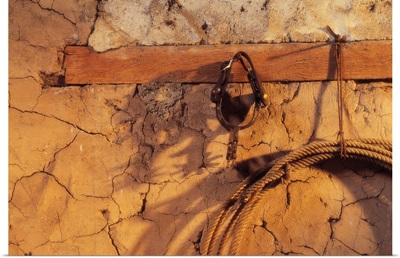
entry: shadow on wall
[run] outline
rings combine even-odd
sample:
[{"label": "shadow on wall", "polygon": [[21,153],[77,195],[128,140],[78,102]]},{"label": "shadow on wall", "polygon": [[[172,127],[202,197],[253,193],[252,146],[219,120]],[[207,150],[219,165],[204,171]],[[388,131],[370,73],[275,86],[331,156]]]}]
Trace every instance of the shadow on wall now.
[{"label": "shadow on wall", "polygon": [[[17,235],[29,223],[37,225],[40,217],[39,236],[29,235],[19,247],[22,252],[37,254],[57,253],[62,254],[116,254],[157,255],[170,254],[181,255],[198,254],[208,226],[220,206],[248,174],[314,139],[336,139],[336,105],[332,98],[335,92],[335,83],[319,83],[263,84],[272,101],[251,127],[240,132],[237,170],[226,168],[228,133],[216,120],[214,105],[210,100],[211,85],[166,84],[152,83],[136,87],[94,86],[53,89],[42,94],[34,111],[40,113],[47,107],[41,103],[55,103],[45,119],[55,123],[53,127],[63,131],[54,132],[54,138],[64,135],[72,135],[67,144],[57,147],[57,152],[45,171],[21,179],[10,203],[20,205],[11,216],[19,216],[10,232]],[[345,166],[334,169],[323,163],[323,172],[310,172],[291,175],[288,187],[282,184],[271,190],[271,196],[265,206],[267,210],[254,220],[254,229],[249,236],[249,254],[298,253],[326,254],[389,253],[391,224],[381,216],[391,216],[391,204],[378,198],[390,195],[391,183],[389,179],[382,180],[381,173],[370,170],[356,177],[357,181],[345,180],[365,168],[361,162],[350,169]],[[371,222],[369,231],[347,238],[340,232],[348,225],[355,226]],[[246,92],[249,88],[247,84],[234,84],[231,94],[240,94],[246,103],[252,103]],[[33,196],[42,202],[37,210],[28,199]],[[330,173],[336,175],[345,174],[343,181],[328,177]],[[316,223],[315,211],[325,211]],[[373,250],[364,248],[367,244],[361,240],[370,241]],[[296,197],[302,198],[305,203],[296,204]],[[350,215],[351,206],[361,206]],[[312,214],[296,218],[311,210]],[[367,183],[372,185],[371,191],[366,189]],[[330,186],[329,191],[317,187]],[[367,130],[360,126],[364,137]],[[71,227],[78,220],[80,226]],[[310,232],[301,236],[296,232]],[[33,186],[30,193],[23,194]],[[57,195],[45,194],[54,191]],[[288,225],[297,222],[297,227]],[[340,217],[342,205],[344,213]],[[351,232],[361,232],[358,228]],[[353,243],[363,243],[361,247]],[[244,119],[242,113],[238,120]],[[312,197],[305,198],[305,193]]]},{"label": "shadow on wall", "polygon": [[[391,173],[367,163],[351,160],[343,160],[335,158],[315,166],[290,172],[285,181],[280,184],[271,187],[251,218],[239,250],[239,255],[372,255],[390,255],[392,251],[392,230]],[[237,241],[231,232],[228,242]]]},{"label": "shadow on wall", "polygon": [[[139,86],[137,97],[146,105],[147,114],[143,124],[144,139],[139,148],[139,151],[131,161],[129,167],[124,171],[131,176],[114,183],[114,193],[125,192],[130,188],[146,187],[136,198],[142,199],[142,206],[136,209],[136,214],[112,226],[110,231],[120,254],[150,255],[171,254],[198,254],[201,239],[204,226],[208,224],[210,216],[221,202],[229,195],[231,190],[244,178],[234,170],[225,168],[226,136],[215,117],[209,98],[211,89],[210,85],[149,84]],[[132,190],[136,192],[141,192],[138,188]]]},{"label": "shadow on wall", "polygon": [[[132,160],[125,172],[131,175],[127,180],[113,186],[115,193],[128,188],[135,188],[142,205],[136,209],[135,214],[110,227],[110,233],[120,254],[145,255],[182,255],[199,254],[201,242],[205,235],[205,231],[219,207],[249,173],[290,151],[293,146],[285,146],[283,150],[271,152],[271,147],[263,143],[264,139],[257,139],[258,144],[265,147],[261,152],[259,147],[254,151],[244,148],[247,141],[254,141],[252,133],[241,131],[239,154],[249,152],[250,159],[239,155],[237,170],[225,168],[226,145],[228,138],[226,131],[221,127],[215,117],[213,105],[209,100],[212,85],[147,84],[139,86],[139,97],[146,107],[147,111],[143,126],[144,139],[140,146],[139,151]],[[314,210],[313,205],[325,210],[332,202],[342,204],[336,208],[332,208],[331,213],[321,217],[320,223],[315,223],[315,218],[311,215],[303,219],[296,229],[310,228],[310,234],[302,237],[312,243],[297,242],[302,248],[296,247],[292,240],[299,237],[297,232],[281,224],[282,233],[277,226],[272,232],[268,222],[264,225],[265,233],[274,236],[272,249],[264,248],[272,243],[260,244],[259,231],[253,230],[255,241],[258,249],[250,250],[247,254],[273,254],[306,253],[310,250],[315,250],[313,254],[390,254],[391,219],[385,220],[384,216],[391,216],[390,192],[391,188],[388,177],[383,180],[383,186],[371,184],[366,191],[366,180],[380,174],[379,170],[369,171],[357,176],[358,181],[347,180],[340,175],[348,176],[349,168],[343,165],[327,166],[328,162],[322,165],[323,173],[302,174],[303,177],[290,182],[307,184],[307,180],[315,180],[314,187],[328,182],[343,197],[335,199],[315,195],[309,200],[317,200],[317,204],[309,203],[309,207],[301,208]],[[367,238],[377,246],[372,252],[358,237],[365,239],[364,235],[345,239],[338,226],[343,227],[343,223],[354,225],[355,218],[358,224],[366,222],[371,224],[370,232],[373,237]],[[268,110],[263,110],[255,125],[261,136],[273,132],[275,124],[265,120],[265,116],[272,120],[281,120]],[[306,190],[292,188],[290,194],[284,193],[284,208],[279,215],[287,220],[297,221],[299,218],[289,212],[288,203],[292,200],[290,207],[294,207],[294,195],[302,196]],[[367,165],[360,163],[352,163],[351,169],[355,175]],[[352,210],[347,207],[355,204],[360,205],[362,209],[354,209],[352,216],[342,212]],[[312,238],[317,231],[324,236],[316,243]],[[263,225],[258,217],[254,225]],[[270,206],[278,205],[272,197]],[[320,94],[325,94],[325,87],[321,87]],[[357,246],[353,243],[361,241],[363,244]],[[353,198],[354,202],[345,203]],[[312,187],[306,191],[313,192]],[[269,211],[265,211],[266,218]],[[321,116],[316,113],[315,117]]]}]

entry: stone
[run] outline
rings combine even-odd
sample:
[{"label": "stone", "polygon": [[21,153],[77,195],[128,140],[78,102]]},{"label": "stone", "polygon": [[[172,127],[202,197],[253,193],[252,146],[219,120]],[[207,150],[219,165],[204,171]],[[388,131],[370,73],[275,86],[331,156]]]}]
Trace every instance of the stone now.
[{"label": "stone", "polygon": [[304,0],[300,2],[294,0],[282,2],[277,0],[264,1],[258,0],[244,2],[238,1],[229,2],[217,1],[169,1],[161,3],[150,1],[145,1],[140,4],[130,2],[126,0],[118,1],[101,1],[101,15],[97,20],[95,29],[89,40],[89,44],[99,52],[130,45],[200,44],[249,43],[318,42],[316,41],[326,41],[330,37],[325,28],[327,24],[337,33],[347,36],[349,40],[391,39],[391,1],[344,1],[340,2]]}]

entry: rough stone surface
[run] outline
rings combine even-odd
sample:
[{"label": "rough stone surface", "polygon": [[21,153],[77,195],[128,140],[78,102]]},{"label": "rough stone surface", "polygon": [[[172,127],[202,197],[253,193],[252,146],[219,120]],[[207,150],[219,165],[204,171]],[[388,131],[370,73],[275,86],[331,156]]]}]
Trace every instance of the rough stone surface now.
[{"label": "rough stone surface", "polygon": [[350,40],[391,39],[391,0],[356,0],[336,1],[324,0],[320,1],[306,0],[299,1],[293,0],[286,1],[272,0],[226,1],[206,1],[184,0],[152,1],[148,0],[134,3],[128,0],[102,0],[99,9],[99,16],[94,30],[89,39],[89,44],[98,51],[105,51],[109,49],[132,45],[178,44],[182,45],[193,44],[250,43],[314,42],[319,41],[325,41],[329,38],[324,27],[329,24],[336,33],[347,34]]},{"label": "rough stone surface", "polygon": [[[209,100],[212,84],[151,83],[142,85],[98,85],[51,87],[46,83],[48,76],[62,74],[63,49],[70,44],[89,45],[100,51],[131,45],[253,43],[259,42],[322,41],[329,39],[322,27],[329,25],[339,33],[350,35],[350,40],[391,39],[391,1],[269,1],[141,1],[110,0],[106,1],[10,0],[9,111],[9,255],[58,255],[195,255],[199,253],[210,222],[220,206],[246,176],[261,166],[295,149],[315,140],[332,140],[337,138],[338,126],[336,82],[274,83],[262,84],[270,97],[270,104],[263,110],[253,126],[240,132],[237,169],[227,168],[225,158],[228,134],[215,117],[214,105]],[[290,173],[284,182],[271,189],[252,220],[241,253],[255,255],[331,255],[392,254],[392,183],[391,174],[368,163],[334,159],[315,166]],[[347,81],[344,85],[345,131],[347,138],[369,137],[392,139],[392,82]],[[246,84],[235,84],[232,92],[246,93],[250,87]]]}]

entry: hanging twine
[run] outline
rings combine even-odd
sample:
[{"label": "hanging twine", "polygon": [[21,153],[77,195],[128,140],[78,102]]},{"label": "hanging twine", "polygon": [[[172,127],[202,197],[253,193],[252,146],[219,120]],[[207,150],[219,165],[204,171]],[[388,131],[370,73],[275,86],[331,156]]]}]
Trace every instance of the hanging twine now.
[{"label": "hanging twine", "polygon": [[341,35],[334,33],[332,29],[328,26],[326,26],[329,33],[333,36],[335,40],[334,44],[335,50],[336,69],[337,79],[338,108],[339,126],[339,131],[338,135],[340,140],[340,157],[344,158],[347,154],[344,133],[344,125],[343,118],[344,110],[343,87],[342,85],[343,81],[342,76],[343,72],[342,51],[342,43],[345,43],[347,38],[346,35]]}]

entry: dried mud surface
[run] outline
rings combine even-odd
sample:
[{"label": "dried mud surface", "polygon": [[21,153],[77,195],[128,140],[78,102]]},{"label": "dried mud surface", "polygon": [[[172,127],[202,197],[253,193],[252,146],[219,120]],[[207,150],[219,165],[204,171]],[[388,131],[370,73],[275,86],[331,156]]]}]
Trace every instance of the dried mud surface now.
[{"label": "dried mud surface", "polygon": [[[333,140],[337,138],[338,126],[336,82],[270,83],[262,84],[271,99],[253,126],[240,132],[237,169],[227,168],[225,157],[229,133],[216,120],[214,106],[209,99],[212,84],[153,83],[137,85],[99,85],[48,87],[48,80],[62,74],[63,51],[66,45],[89,45],[100,51],[136,44],[208,44],[260,42],[315,41],[327,39],[326,33],[315,28],[313,17],[329,2],[323,2],[320,8],[307,1],[289,1],[283,5],[278,1],[233,1],[229,4],[221,1],[192,2],[188,1],[148,1],[140,5],[121,0],[108,1],[10,0],[9,69],[9,255],[198,255],[210,223],[219,207],[245,177],[261,166],[295,149],[315,140]],[[269,191],[246,234],[246,244],[241,247],[242,254],[259,255],[390,255],[392,251],[392,178],[390,173],[368,163],[336,159],[291,173],[284,181]],[[348,138],[366,137],[388,139],[392,138],[392,82],[365,82],[346,81],[345,86],[345,131]],[[324,26],[336,16],[348,18],[334,24],[338,32],[347,29],[354,39],[391,39],[391,19],[382,14],[391,13],[391,1],[345,1],[341,4],[328,5],[330,12],[320,23]],[[251,16],[262,20],[265,25],[242,22]],[[248,84],[234,84],[234,89],[246,93]],[[286,14],[279,20],[275,19],[281,12]],[[357,18],[360,24],[351,26]]]}]

